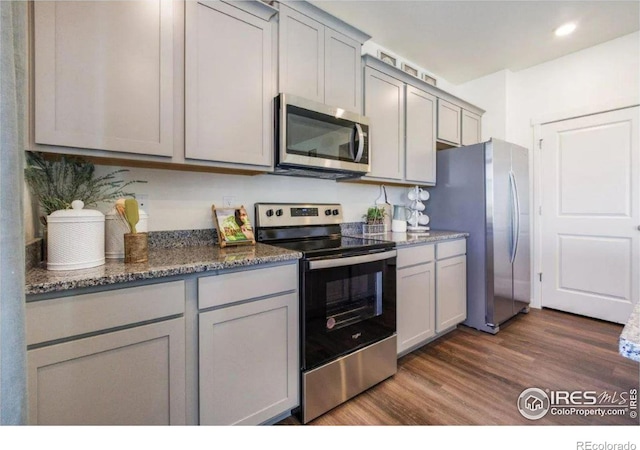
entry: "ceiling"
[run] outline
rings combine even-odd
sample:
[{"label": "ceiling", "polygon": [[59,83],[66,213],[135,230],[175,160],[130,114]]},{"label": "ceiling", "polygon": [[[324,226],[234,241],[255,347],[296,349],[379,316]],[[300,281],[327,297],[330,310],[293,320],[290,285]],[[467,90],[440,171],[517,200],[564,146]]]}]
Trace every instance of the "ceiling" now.
[{"label": "ceiling", "polygon": [[[374,42],[392,51],[397,55],[453,83],[458,84],[505,69],[516,71],[542,63],[636,31],[640,29],[640,1],[466,1],[396,0],[392,1],[312,0],[313,4],[372,36]],[[553,34],[554,29],[568,21],[577,22],[577,30],[569,36],[560,38]]]}]

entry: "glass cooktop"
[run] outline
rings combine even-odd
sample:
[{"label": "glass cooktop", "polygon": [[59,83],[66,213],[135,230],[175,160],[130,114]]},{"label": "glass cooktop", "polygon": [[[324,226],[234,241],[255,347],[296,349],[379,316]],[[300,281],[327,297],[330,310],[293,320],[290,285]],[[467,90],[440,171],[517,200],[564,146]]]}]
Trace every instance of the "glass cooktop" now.
[{"label": "glass cooktop", "polygon": [[359,237],[337,236],[328,237],[280,242],[275,243],[269,242],[269,244],[280,247],[301,252],[305,258],[311,258],[342,254],[354,254],[365,253],[377,250],[385,250],[392,249],[396,246],[393,242],[364,238]]}]

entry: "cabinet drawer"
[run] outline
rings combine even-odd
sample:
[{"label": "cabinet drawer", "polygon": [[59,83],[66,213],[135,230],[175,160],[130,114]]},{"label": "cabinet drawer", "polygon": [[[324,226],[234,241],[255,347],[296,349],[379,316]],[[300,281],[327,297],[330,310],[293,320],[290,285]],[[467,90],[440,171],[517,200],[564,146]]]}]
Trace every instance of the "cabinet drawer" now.
[{"label": "cabinet drawer", "polygon": [[101,292],[26,303],[26,317],[27,345],[50,341],[94,332],[184,313],[185,303],[185,291],[184,280],[143,286],[110,290]]},{"label": "cabinet drawer", "polygon": [[397,254],[397,268],[399,268],[429,262],[434,260],[434,245],[429,244],[423,245],[414,246],[398,249]]},{"label": "cabinet drawer", "polygon": [[466,254],[466,239],[459,239],[453,241],[438,243],[436,246],[436,258],[439,260],[455,256],[462,255]]},{"label": "cabinet drawer", "polygon": [[260,269],[250,270],[208,277],[198,278],[198,309],[203,309],[232,303],[243,300],[275,294],[288,291],[297,290],[298,280],[297,264],[286,265]]}]

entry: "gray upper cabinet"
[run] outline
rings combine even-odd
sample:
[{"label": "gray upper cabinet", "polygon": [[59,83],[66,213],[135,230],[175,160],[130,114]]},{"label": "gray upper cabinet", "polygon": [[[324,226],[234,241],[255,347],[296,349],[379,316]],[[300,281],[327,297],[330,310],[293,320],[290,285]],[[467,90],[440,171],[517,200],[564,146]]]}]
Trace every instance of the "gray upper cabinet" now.
[{"label": "gray upper cabinet", "polygon": [[35,143],[41,144],[147,155],[173,156],[174,71],[173,48],[173,3],[160,0],[123,2],[34,2],[34,119]]},{"label": "gray upper cabinet", "polygon": [[279,3],[279,27],[278,31],[279,43],[279,91],[359,113],[362,113],[362,86],[361,53],[362,44],[371,37],[304,1]]},{"label": "gray upper cabinet", "polygon": [[461,139],[462,115],[463,111],[469,115],[467,130],[472,135],[471,117],[475,118],[476,133],[478,137],[481,115],[484,111],[444,91],[383,62],[374,56],[364,54],[362,58],[364,65],[364,115],[370,119],[371,172],[363,179],[367,181],[382,181],[394,184],[415,184],[431,186],[436,184],[436,148],[456,146],[460,145]]},{"label": "gray upper cabinet", "polygon": [[319,102],[324,102],[324,26],[318,22],[284,5],[280,5],[279,14],[279,83],[281,92],[298,95],[305,98]]},{"label": "gray upper cabinet", "polygon": [[462,139],[461,143],[463,146],[472,145],[481,142],[481,119],[480,115],[471,112],[463,109],[462,112]]},{"label": "gray upper cabinet", "polygon": [[325,28],[325,97],[324,102],[329,105],[340,107],[356,112],[360,112],[362,108],[362,93],[361,44],[356,41],[329,28]]},{"label": "gray upper cabinet", "polygon": [[406,180],[422,184],[436,184],[436,153],[434,132],[436,125],[436,97],[430,94],[411,86],[407,86],[406,95]]},{"label": "gray upper cabinet", "polygon": [[373,68],[365,67],[365,107],[364,114],[370,119],[370,130],[371,170],[367,177],[397,180],[402,180],[404,169],[404,138],[405,116],[405,88],[404,83]]},{"label": "gray upper cabinet", "polygon": [[273,159],[272,145],[273,137],[272,102],[275,95],[272,54],[273,39],[271,18],[277,10],[254,1],[256,11],[247,11],[220,1],[186,2],[185,71],[185,158],[242,165],[271,167]]},{"label": "gray upper cabinet", "polygon": [[452,103],[442,99],[438,99],[437,139],[451,144],[460,145],[461,141],[461,120],[462,108]]}]

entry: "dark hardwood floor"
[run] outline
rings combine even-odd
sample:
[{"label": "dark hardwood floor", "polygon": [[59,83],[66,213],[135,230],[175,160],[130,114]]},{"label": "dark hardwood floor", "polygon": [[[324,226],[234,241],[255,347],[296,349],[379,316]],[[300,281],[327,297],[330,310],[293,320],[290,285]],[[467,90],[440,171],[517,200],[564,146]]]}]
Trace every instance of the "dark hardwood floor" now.
[{"label": "dark hardwood floor", "polygon": [[[498,334],[492,335],[463,326],[401,358],[395,375],[313,421],[308,425],[609,425],[639,425],[638,417],[632,418],[628,412],[622,416],[553,415],[549,412],[540,420],[527,420],[517,410],[517,399],[525,388],[536,387],[545,390],[583,390],[621,394],[639,388],[639,364],[618,354],[618,339],[623,326],[552,310],[531,309],[530,314],[521,314],[505,325]],[[300,424],[293,416],[278,423],[284,425]]]}]

